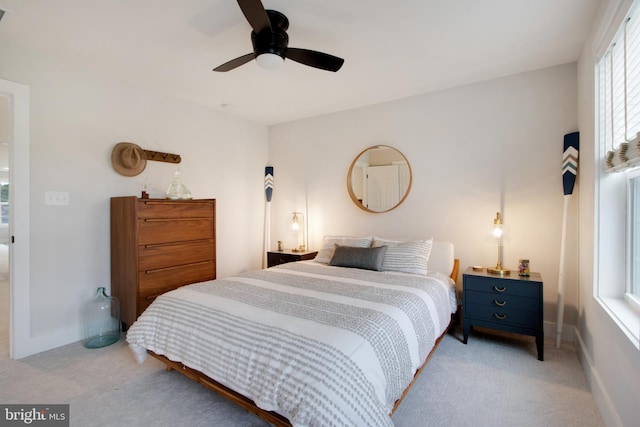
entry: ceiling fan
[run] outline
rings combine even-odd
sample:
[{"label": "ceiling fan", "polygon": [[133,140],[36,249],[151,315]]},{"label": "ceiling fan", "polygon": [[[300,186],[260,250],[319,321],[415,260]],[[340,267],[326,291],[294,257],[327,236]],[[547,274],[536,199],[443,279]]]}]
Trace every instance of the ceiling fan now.
[{"label": "ceiling fan", "polygon": [[251,37],[253,48],[253,52],[239,57],[225,63],[213,69],[213,71],[226,72],[236,68],[255,59],[262,68],[272,69],[281,66],[287,58],[305,65],[333,72],[338,71],[344,63],[344,59],[328,54],[312,50],[288,47],[288,36],[286,32],[290,23],[285,15],[277,11],[265,9],[260,0],[237,0],[241,10],[252,28]]}]

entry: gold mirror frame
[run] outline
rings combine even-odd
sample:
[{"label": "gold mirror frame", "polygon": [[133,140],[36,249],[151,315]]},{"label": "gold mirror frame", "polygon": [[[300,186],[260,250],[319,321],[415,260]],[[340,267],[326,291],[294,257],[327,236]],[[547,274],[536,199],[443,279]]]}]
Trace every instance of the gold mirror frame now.
[{"label": "gold mirror frame", "polygon": [[[409,163],[406,157],[398,150],[392,147],[385,145],[375,145],[365,149],[357,155],[351,164],[349,170],[347,177],[347,186],[349,194],[354,203],[361,209],[373,213],[381,213],[390,211],[402,204],[407,197],[410,191],[412,183],[412,171]],[[358,185],[358,181],[365,180],[365,174],[364,169],[382,166],[394,166],[398,166],[398,192],[397,197],[392,196],[390,201],[382,204],[379,208],[374,206],[370,207],[365,194],[362,194],[367,184]],[[402,171],[399,169],[406,164]]]}]

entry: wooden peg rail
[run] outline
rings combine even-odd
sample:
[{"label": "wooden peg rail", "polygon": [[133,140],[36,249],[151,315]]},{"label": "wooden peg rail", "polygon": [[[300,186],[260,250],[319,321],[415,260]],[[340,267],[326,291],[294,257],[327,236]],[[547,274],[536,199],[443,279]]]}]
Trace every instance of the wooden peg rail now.
[{"label": "wooden peg rail", "polygon": [[160,152],[148,150],[144,150],[147,160],[167,162],[170,163],[180,163],[181,159],[180,155]]}]

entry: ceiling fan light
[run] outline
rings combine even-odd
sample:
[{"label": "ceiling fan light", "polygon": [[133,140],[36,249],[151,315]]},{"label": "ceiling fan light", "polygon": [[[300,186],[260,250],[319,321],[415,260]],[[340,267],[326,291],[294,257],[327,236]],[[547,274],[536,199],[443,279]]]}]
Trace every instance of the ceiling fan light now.
[{"label": "ceiling fan light", "polygon": [[272,53],[263,53],[257,56],[256,60],[260,67],[267,69],[276,69],[282,66],[284,62],[284,58],[279,55]]}]

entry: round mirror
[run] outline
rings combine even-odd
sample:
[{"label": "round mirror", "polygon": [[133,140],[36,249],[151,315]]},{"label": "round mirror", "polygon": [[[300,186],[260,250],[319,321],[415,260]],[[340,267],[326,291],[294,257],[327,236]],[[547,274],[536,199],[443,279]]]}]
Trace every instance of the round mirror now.
[{"label": "round mirror", "polygon": [[365,211],[377,213],[390,211],[400,205],[406,198],[410,190],[412,182],[412,175],[410,166],[404,155],[393,147],[382,145],[376,145],[368,148],[361,152],[353,161],[348,172],[347,183],[349,195],[356,205]]}]

